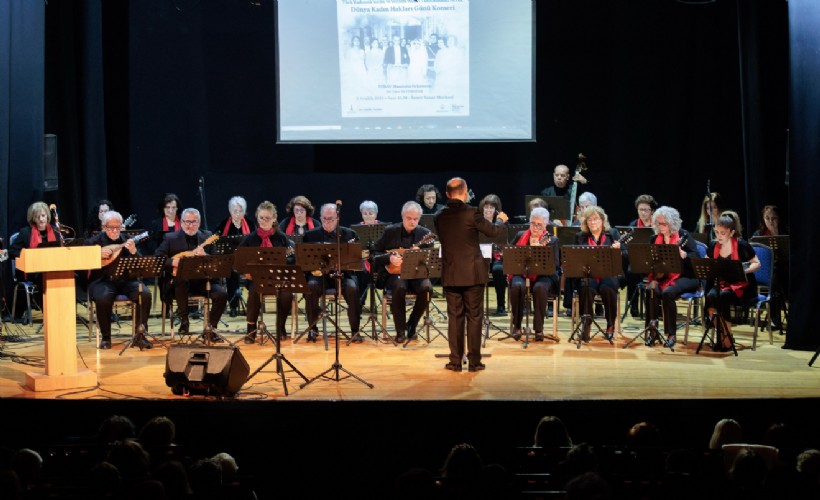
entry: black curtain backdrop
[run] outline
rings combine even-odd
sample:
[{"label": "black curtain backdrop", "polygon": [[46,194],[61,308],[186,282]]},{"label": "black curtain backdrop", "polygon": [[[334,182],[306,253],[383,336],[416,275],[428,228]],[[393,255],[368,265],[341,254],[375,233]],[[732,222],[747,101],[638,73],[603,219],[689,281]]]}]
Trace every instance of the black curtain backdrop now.
[{"label": "black curtain backdrop", "polygon": [[[381,220],[398,221],[400,208],[424,182],[442,186],[453,174],[465,177],[479,199],[490,192],[499,194],[509,215],[523,214],[523,196],[536,193],[551,182],[551,169],[560,162],[573,166],[580,151],[588,157],[590,184],[583,189],[594,192],[614,223],[622,225],[635,218],[633,199],[645,192],[680,210],[686,228],[694,227],[707,182],[742,216],[747,236],[757,227],[760,207],[768,203],[786,206],[789,12],[785,0],[721,0],[707,5],[689,5],[673,0],[550,0],[536,3],[536,143],[372,145],[276,145],[276,126],[274,1],[149,1],[50,0],[46,5],[18,0],[1,6],[3,35],[14,34],[12,18],[25,8],[40,13],[40,20],[26,21],[44,32],[45,44],[14,45],[14,37],[0,36],[0,62],[3,68],[14,66],[14,50],[30,50],[28,61],[45,54],[45,80],[35,72],[0,72],[0,99],[8,99],[6,89],[40,87],[42,114],[33,103],[22,118],[0,105],[0,132],[4,138],[24,133],[26,161],[10,161],[17,140],[0,144],[0,178],[12,180],[4,191],[3,236],[23,225],[25,206],[42,197],[42,133],[51,132],[59,137],[60,191],[46,195],[61,206],[61,221],[81,230],[87,210],[101,197],[109,198],[122,213],[138,213],[141,226],[158,215],[155,209],[164,192],[176,192],[186,206],[202,207],[197,188],[203,178],[210,225],[225,216],[229,197],[244,195],[251,209],[267,198],[282,211],[290,197],[303,193],[316,204],[343,200],[343,224],[359,222],[358,204],[368,198],[379,204]],[[38,129],[21,125],[33,116],[46,117]]]}]

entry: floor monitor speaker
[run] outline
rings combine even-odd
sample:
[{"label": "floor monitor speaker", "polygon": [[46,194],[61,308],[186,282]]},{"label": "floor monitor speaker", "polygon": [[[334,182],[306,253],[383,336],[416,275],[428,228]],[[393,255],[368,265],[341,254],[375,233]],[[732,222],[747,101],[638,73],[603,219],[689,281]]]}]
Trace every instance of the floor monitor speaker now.
[{"label": "floor monitor speaker", "polygon": [[170,346],[167,354],[165,376],[166,385],[172,389],[173,394],[179,395],[192,393],[225,397],[233,397],[240,389],[247,379],[249,374],[249,366],[238,348],[234,346],[197,346],[189,344]]}]

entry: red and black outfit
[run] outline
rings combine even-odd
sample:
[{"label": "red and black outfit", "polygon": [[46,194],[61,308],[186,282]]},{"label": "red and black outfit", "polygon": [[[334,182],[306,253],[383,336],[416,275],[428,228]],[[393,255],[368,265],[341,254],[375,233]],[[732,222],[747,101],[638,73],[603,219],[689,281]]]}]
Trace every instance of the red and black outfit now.
[{"label": "red and black outfit", "polygon": [[[63,239],[55,227],[49,224],[44,231],[37,230],[35,226],[31,225],[21,228],[7,250],[9,259],[15,259],[20,257],[22,249],[30,249],[37,248],[40,243],[45,241],[54,242]],[[43,284],[41,273],[23,273],[20,269],[15,269],[15,277],[18,282],[26,281],[34,283],[35,294],[33,298],[37,304],[42,304]]]},{"label": "red and black outfit", "polygon": [[[685,242],[682,248],[688,257],[682,261],[682,272],[658,276],[647,274],[648,285],[645,298],[645,305],[647,314],[645,323],[648,327],[650,319],[661,320],[661,307],[662,305],[664,324],[664,332],[667,337],[676,336],[677,307],[675,301],[684,293],[692,293],[697,291],[699,284],[693,269],[690,258],[699,256],[696,242],[685,229],[681,229],[676,233],[671,234],[668,244],[680,245],[685,238]],[[650,244],[664,244],[664,238],[662,234],[658,234],[650,240]],[[657,283],[657,288],[652,290],[653,281]]]},{"label": "red and black outfit", "polygon": [[[213,232],[215,234],[219,234],[224,237],[231,237],[240,238],[252,233],[256,229],[254,221],[245,216],[241,219],[239,228],[234,224],[231,217],[227,217],[218,224]],[[239,274],[233,271],[226,280],[226,286],[229,299],[230,315],[232,317],[236,316],[241,296],[240,281]]]},{"label": "red and black outfit", "polygon": [[[619,288],[619,281],[617,275],[603,278],[576,279],[579,302],[580,314],[592,315],[594,299],[596,293],[600,296],[603,303],[608,335],[613,331],[615,322],[615,317],[617,313],[617,292]],[[589,232],[579,232],[576,236],[576,245],[611,246],[620,239],[617,230],[602,231],[597,241]]]},{"label": "red and black outfit", "polygon": [[[512,312],[514,334],[520,331],[526,298],[526,280],[529,279],[531,293],[533,300],[533,326],[536,340],[541,340],[543,336],[543,328],[549,293],[557,294],[559,287],[559,278],[557,270],[560,269],[560,258],[558,246],[558,238],[550,237],[545,246],[554,247],[554,256],[556,271],[553,275],[513,275],[509,276],[510,305]],[[531,230],[527,229],[518,233],[512,241],[515,246],[530,246]]]},{"label": "red and black outfit", "polygon": [[[261,228],[257,229],[245,236],[239,244],[239,247],[294,247],[293,242],[281,231],[274,229],[266,231]],[[248,326],[248,339],[251,343],[256,335],[257,323],[261,309],[261,299],[251,275],[251,279],[247,283],[249,291],[246,310],[246,315]],[[277,295],[277,306],[276,331],[278,338],[287,338],[287,333],[285,327],[286,321],[292,306],[293,296],[292,292],[281,289]],[[295,256],[290,254],[285,262],[292,266],[295,262]]]},{"label": "red and black outfit", "polygon": [[316,228],[320,228],[321,226],[320,222],[316,219],[312,217],[306,217],[306,223],[303,225],[297,225],[295,217],[291,216],[282,220],[279,224],[279,229],[287,235],[303,235],[308,231]]},{"label": "red and black outfit", "polygon": [[[731,306],[735,305],[748,306],[754,301],[757,295],[757,285],[754,273],[745,273],[747,282],[733,283],[720,282],[716,283],[710,283],[711,288],[706,295],[706,308],[716,308],[723,319],[729,319]],[[720,257],[721,244],[716,241],[711,244],[707,252],[707,257],[716,259],[739,260],[745,263],[757,256],[753,248],[745,239],[731,238],[732,251],[730,257]]]}]

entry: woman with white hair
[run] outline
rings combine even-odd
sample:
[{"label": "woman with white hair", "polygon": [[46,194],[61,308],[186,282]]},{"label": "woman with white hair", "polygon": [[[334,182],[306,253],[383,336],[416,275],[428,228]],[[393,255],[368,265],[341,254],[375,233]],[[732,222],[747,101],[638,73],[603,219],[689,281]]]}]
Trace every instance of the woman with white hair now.
[{"label": "woman with white hair", "polygon": [[662,206],[655,210],[652,216],[652,225],[656,235],[650,239],[650,244],[670,244],[678,246],[678,251],[682,260],[682,272],[669,274],[647,274],[646,309],[646,326],[651,329],[652,335],[647,338],[646,345],[651,346],[658,340],[656,333],[662,307],[664,323],[664,333],[666,337],[666,347],[672,347],[676,344],[677,313],[676,300],[684,293],[691,293],[697,291],[699,284],[694,272],[690,257],[698,257],[696,242],[682,226],[682,221],[678,211],[672,207]]},{"label": "woman with white hair", "polygon": [[359,224],[369,225],[378,224],[378,206],[374,201],[366,200],[361,203],[359,208],[362,216],[362,222]]},{"label": "woman with white hair", "polygon": [[[256,223],[246,215],[247,203],[243,197],[239,196],[233,196],[228,203],[229,216],[218,223],[213,232],[224,237],[234,237],[238,240],[242,237],[256,230]],[[233,317],[237,316],[241,298],[240,279],[238,274],[234,270],[227,280],[227,290],[230,301],[230,316]]]}]

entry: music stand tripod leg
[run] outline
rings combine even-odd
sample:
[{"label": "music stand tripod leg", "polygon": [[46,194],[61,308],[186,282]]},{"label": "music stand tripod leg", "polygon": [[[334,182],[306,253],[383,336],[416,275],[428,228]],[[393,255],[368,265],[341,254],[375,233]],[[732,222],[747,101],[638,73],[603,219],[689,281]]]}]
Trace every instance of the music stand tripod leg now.
[{"label": "music stand tripod leg", "polygon": [[[267,328],[261,316],[258,323],[259,326],[256,333],[260,333],[269,339],[275,346],[275,351],[273,355],[261,365],[252,373],[248,377],[245,382],[246,383],[273,361],[276,360],[276,372],[281,378],[285,395],[289,395],[287,384],[287,379],[283,365],[283,362],[289,366],[291,370],[301,377],[306,383],[309,379],[297,368],[281,353],[280,344],[280,340],[277,335],[271,334]],[[277,301],[277,314],[279,314],[278,305]]]}]

